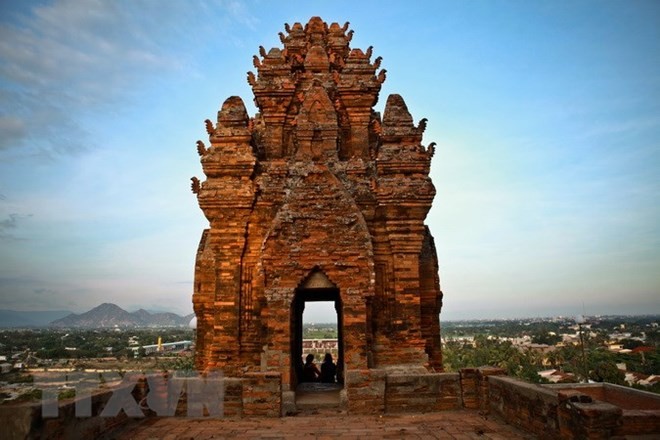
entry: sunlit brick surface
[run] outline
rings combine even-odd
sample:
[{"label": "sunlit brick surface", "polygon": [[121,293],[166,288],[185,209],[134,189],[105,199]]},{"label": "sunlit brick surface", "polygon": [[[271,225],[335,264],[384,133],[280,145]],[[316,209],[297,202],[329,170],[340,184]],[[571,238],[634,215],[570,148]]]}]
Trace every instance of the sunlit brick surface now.
[{"label": "sunlit brick surface", "polygon": [[230,97],[224,102],[215,122],[206,121],[210,144],[197,143],[205,180],[193,178],[192,188],[210,225],[203,233],[197,254],[193,302],[197,318],[197,367],[202,370],[221,369],[227,377],[241,377],[248,371],[280,371],[283,390],[293,389],[297,380],[296,370],[301,354],[298,343],[303,303],[329,294],[336,305],[340,329],[338,365],[340,372],[401,366],[437,372],[442,370],[439,318],[441,299],[435,243],[424,222],[436,192],[428,174],[435,147],[421,145],[427,121],[414,122],[401,95],[389,95],[382,115],[374,110],[385,75],[380,57],[372,57],[372,49],[350,48],[353,30],[314,17],[305,25],[286,26],[280,37],[283,48],[260,49],[253,61],[256,72],[247,74],[259,112],[250,118],[240,97]]},{"label": "sunlit brick surface", "polygon": [[121,433],[118,438],[141,440],[162,439],[194,439],[198,440],[215,438],[258,439],[264,438],[275,439],[369,439],[376,440],[385,438],[394,439],[404,438],[421,439],[495,439],[508,440],[536,438],[514,428],[496,419],[483,417],[474,411],[445,411],[437,413],[414,415],[350,416],[328,416],[324,414],[273,419],[190,420],[183,419],[167,418],[146,421],[141,425]]}]

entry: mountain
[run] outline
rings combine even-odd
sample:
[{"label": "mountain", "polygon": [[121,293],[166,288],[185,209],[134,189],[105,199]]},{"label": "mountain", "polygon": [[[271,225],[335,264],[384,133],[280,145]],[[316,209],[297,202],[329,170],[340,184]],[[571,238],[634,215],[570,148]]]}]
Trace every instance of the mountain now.
[{"label": "mountain", "polygon": [[149,326],[157,326],[161,327],[166,326],[174,326],[187,325],[189,321],[184,323],[182,319],[186,318],[170,312],[163,312],[151,313],[143,309],[139,309],[131,314],[139,318],[140,320],[145,323]]},{"label": "mountain", "polygon": [[36,327],[45,326],[54,320],[56,320],[68,315],[72,312],[63,310],[55,311],[26,311],[0,310],[0,328],[15,327]]},{"label": "mountain", "polygon": [[188,315],[184,317],[176,314],[167,312],[157,313],[151,313],[143,309],[130,313],[116,305],[111,303],[104,303],[82,314],[71,314],[62,318],[51,322],[49,326],[58,327],[104,328],[113,327],[175,327],[188,326],[192,316]]},{"label": "mountain", "polygon": [[140,318],[131,314],[113,303],[104,303],[82,314],[73,313],[63,318],[51,322],[50,326],[61,327],[101,327],[99,328],[116,326],[125,327],[132,327],[139,326],[141,322]]}]

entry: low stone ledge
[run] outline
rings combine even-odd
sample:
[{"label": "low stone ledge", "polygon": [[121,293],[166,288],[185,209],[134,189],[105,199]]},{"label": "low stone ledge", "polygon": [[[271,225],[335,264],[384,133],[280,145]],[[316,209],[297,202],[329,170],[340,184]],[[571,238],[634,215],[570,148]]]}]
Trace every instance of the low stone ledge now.
[{"label": "low stone ledge", "polygon": [[43,420],[41,416],[41,402],[37,403],[6,404],[0,406],[0,425],[2,428],[4,437],[10,439],[20,439],[31,438],[31,433],[40,428],[43,424]]},{"label": "low stone ledge", "polygon": [[607,403],[599,401],[594,401],[590,399],[580,399],[580,395],[572,395],[565,401],[564,396],[560,396],[561,400],[558,413],[560,432],[561,438],[574,439],[591,439],[610,438],[622,423],[622,410],[617,406]]},{"label": "low stone ledge", "polygon": [[282,391],[281,404],[281,411],[282,411],[281,415],[284,416],[294,415],[297,414],[296,397],[296,391]]},{"label": "low stone ledge", "polygon": [[399,413],[413,412],[420,413],[447,410],[455,410],[461,408],[459,376],[457,373],[419,374],[399,374],[391,374],[386,377],[385,406],[385,413]]},{"label": "low stone ledge", "polygon": [[281,374],[278,372],[255,372],[253,373],[246,373],[243,379],[242,395],[243,415],[248,416],[277,417],[281,417],[282,409]]},{"label": "low stone ledge", "polygon": [[497,414],[509,423],[537,435],[541,438],[559,438],[558,407],[559,402],[556,392],[549,390],[538,385],[503,376],[490,376],[488,379],[489,383],[488,396],[488,409]]},{"label": "low stone ledge", "polygon": [[472,409],[479,409],[479,400],[478,373],[478,369],[474,368],[465,368],[460,370],[459,374],[460,380],[460,393],[462,400],[462,404],[465,408]]},{"label": "low stone ledge", "polygon": [[622,423],[614,432],[618,435],[660,435],[660,410],[622,410]]},{"label": "low stone ledge", "polygon": [[243,387],[242,380],[238,378],[224,378],[224,417],[243,417]]},{"label": "low stone ledge", "polygon": [[495,386],[512,388],[516,388],[516,393],[529,399],[540,399],[546,402],[557,402],[557,392],[543,387],[537,384],[530,383],[506,376],[489,377],[491,388]]},{"label": "low stone ledge", "polygon": [[100,415],[113,394],[113,389],[91,393],[89,404],[91,411],[90,416],[79,417],[76,410],[77,402],[81,402],[84,398],[70,398],[57,402],[57,417],[44,417],[42,413],[42,401],[0,405],[0,426],[2,426],[2,439],[58,439],[97,438],[120,428],[134,420],[140,420],[140,418],[129,418],[122,410],[118,415],[105,417]]},{"label": "low stone ledge", "polygon": [[385,394],[387,371],[379,369],[367,369],[363,370],[350,370],[345,373],[345,384],[347,392],[348,406],[349,413],[354,414],[383,414],[385,411]]},{"label": "low stone ledge", "polygon": [[[581,433],[586,435],[581,420],[580,410],[592,409],[598,411],[600,404],[605,403],[621,408],[620,414],[616,410],[609,423],[606,433],[619,436],[636,435],[660,435],[660,396],[649,392],[607,383],[598,383],[580,384],[566,384],[542,385],[547,388],[558,392],[560,403],[564,403],[562,423],[566,425],[563,429],[567,432],[572,432],[577,429]],[[590,402],[594,405],[571,405],[571,403],[586,404]],[[581,416],[589,417],[591,413],[586,413]],[[598,427],[591,428],[598,432]],[[608,417],[605,413],[601,417]],[[570,426],[571,422],[577,426]]]},{"label": "low stone ledge", "polygon": [[557,384],[552,384],[542,385],[547,388],[558,391],[575,390],[590,396],[595,400],[599,400],[613,404],[625,410],[660,410],[660,395],[643,390],[636,389],[624,386],[607,383],[591,383],[587,384],[579,383]]}]

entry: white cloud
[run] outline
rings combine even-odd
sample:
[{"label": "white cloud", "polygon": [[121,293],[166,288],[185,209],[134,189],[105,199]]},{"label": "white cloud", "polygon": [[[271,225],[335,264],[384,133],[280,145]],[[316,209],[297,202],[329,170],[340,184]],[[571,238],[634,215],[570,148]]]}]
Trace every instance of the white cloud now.
[{"label": "white cloud", "polygon": [[25,126],[25,122],[16,116],[6,115],[0,115],[0,131],[3,135],[0,139],[0,150],[1,150],[10,146],[25,135],[27,131]]},{"label": "white cloud", "polygon": [[[196,69],[190,51],[200,45],[202,36],[225,34],[232,23],[254,28],[256,21],[243,4],[219,2],[212,7],[181,2],[122,1],[112,2],[97,0],[59,0],[43,5],[35,5],[13,22],[0,25],[0,135],[0,150],[21,148],[24,155],[38,153],[54,156],[82,151],[90,141],[83,119],[92,115],[101,120],[107,114],[114,114],[152,84],[167,75],[180,74]],[[213,27],[219,16],[225,26]],[[211,10],[216,14],[206,17],[201,14]]]},{"label": "white cloud", "polygon": [[26,218],[31,217],[31,215],[23,215],[15,213],[12,213],[7,215],[4,219],[0,220],[0,242],[5,241],[21,241],[26,239],[20,235],[16,233],[22,221]]}]

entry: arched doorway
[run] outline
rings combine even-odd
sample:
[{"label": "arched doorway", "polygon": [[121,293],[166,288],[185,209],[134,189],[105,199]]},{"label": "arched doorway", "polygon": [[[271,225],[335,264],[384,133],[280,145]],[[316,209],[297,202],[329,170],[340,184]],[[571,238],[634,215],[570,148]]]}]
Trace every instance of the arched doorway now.
[{"label": "arched doorway", "polygon": [[[291,388],[293,392],[302,381],[302,373],[303,357],[309,353],[303,350],[303,315],[306,303],[324,301],[333,303],[336,314],[337,332],[337,345],[338,351],[335,359],[337,366],[337,382],[343,384],[344,349],[343,344],[343,322],[342,303],[339,289],[319,270],[313,272],[296,290],[291,309]],[[322,356],[316,356],[322,352],[315,353],[317,366],[322,360]]]}]

